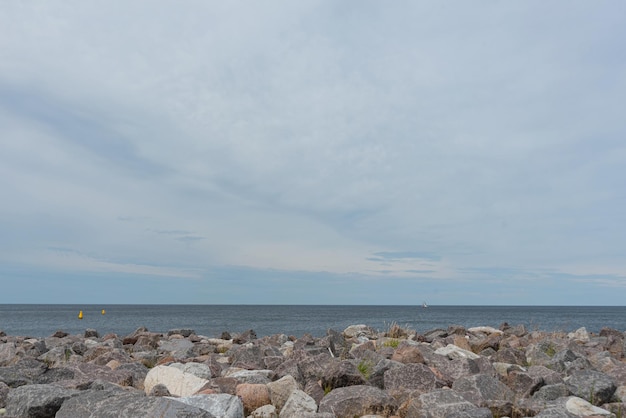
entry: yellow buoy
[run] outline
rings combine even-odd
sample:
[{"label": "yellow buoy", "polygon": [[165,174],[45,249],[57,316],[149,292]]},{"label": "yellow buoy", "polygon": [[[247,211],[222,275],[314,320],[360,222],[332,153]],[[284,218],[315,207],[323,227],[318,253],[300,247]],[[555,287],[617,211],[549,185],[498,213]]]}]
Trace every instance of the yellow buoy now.
[{"label": "yellow buoy", "polygon": [[104,315],[106,314],[104,313],[106,313],[104,309],[102,309],[101,314]]},{"label": "yellow buoy", "polygon": [[81,310],[80,312],[79,310],[78,319],[83,319],[83,311]]}]

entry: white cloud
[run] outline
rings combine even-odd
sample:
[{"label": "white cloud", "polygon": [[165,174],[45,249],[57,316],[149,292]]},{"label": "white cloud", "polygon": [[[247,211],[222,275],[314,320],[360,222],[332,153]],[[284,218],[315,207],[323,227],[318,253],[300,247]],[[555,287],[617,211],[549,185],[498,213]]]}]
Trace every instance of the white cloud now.
[{"label": "white cloud", "polygon": [[[592,8],[582,3],[465,4],[365,3],[356,7],[332,2],[188,4],[108,2],[97,5],[71,1],[61,4],[8,3],[0,16],[0,184],[6,199],[0,214],[15,221],[3,227],[5,237],[19,237],[16,241],[0,240],[0,249],[14,246],[27,252],[57,245],[81,250],[100,260],[125,260],[121,265],[151,266],[164,262],[202,270],[218,264],[267,269],[408,277],[463,278],[467,268],[552,269],[556,271],[574,259],[584,259],[588,274],[603,271],[599,261],[613,263],[619,257],[610,249],[623,247],[622,195],[626,149],[621,143],[624,130],[620,109],[626,89],[625,60],[615,54],[624,33],[619,17],[624,6],[604,2]],[[370,259],[377,252],[429,252],[438,260],[398,259],[383,265]],[[186,231],[182,234],[164,234],[157,231]]]}]

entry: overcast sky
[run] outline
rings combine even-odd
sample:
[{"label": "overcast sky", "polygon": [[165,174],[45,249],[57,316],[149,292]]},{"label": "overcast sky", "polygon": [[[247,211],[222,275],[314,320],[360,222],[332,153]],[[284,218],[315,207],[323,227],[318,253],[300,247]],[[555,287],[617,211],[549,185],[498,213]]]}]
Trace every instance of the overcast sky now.
[{"label": "overcast sky", "polygon": [[626,3],[617,1],[426,1],[280,1],[258,2],[64,0],[55,2],[2,2],[0,15],[0,303],[414,304],[625,305],[626,285]]}]

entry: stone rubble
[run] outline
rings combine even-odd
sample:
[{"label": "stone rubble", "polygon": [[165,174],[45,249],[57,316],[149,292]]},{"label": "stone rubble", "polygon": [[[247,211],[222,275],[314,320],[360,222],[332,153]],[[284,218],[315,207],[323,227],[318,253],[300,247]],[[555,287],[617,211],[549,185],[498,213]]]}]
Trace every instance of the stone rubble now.
[{"label": "stone rubble", "polygon": [[423,418],[626,417],[626,332],[605,328],[595,335],[582,328],[570,333],[529,331],[522,325],[466,328],[456,325],[419,334],[394,325],[382,333],[364,324],[355,324],[342,331],[330,330],[320,339],[307,334],[298,338],[281,334],[259,338],[252,329],[236,335],[225,332],[218,338],[198,335],[191,329],[175,329],[164,333],[152,332],[143,327],[126,336],[111,334],[100,336],[96,330],[89,329],[81,336],[58,331],[46,338],[7,335],[0,331],[0,413],[1,417],[74,418],[118,417],[321,418],[388,417]]}]

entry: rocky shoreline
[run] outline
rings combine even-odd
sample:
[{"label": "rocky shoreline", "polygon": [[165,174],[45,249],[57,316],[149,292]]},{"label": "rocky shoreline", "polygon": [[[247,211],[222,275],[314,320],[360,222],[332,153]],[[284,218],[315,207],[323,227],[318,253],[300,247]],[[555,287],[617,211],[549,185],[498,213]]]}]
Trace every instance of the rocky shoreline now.
[{"label": "rocky shoreline", "polygon": [[258,338],[253,330],[234,335],[225,332],[218,338],[197,335],[192,329],[177,329],[160,334],[141,327],[128,336],[102,335],[90,328],[82,335],[72,335],[59,331],[47,338],[9,336],[0,331],[0,415],[6,417],[47,417],[70,418],[105,417],[205,417],[236,418],[427,417],[431,418],[552,417],[626,417],[626,332],[604,327],[598,334],[589,333],[583,328],[571,333],[528,331],[523,325],[467,328],[455,325],[419,334],[393,324],[381,332],[364,325],[353,325],[342,331],[328,330],[325,337],[275,335]]}]

